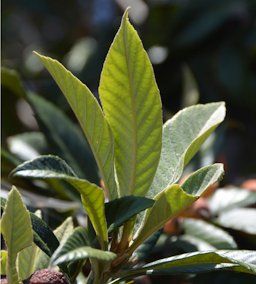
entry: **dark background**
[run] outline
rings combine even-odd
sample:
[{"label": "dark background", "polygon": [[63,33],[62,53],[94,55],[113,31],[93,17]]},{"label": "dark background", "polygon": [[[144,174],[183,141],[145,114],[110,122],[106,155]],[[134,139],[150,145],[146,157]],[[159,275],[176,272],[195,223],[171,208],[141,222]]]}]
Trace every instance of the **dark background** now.
[{"label": "dark background", "polygon": [[[141,38],[145,48],[149,52],[161,94],[164,107],[164,119],[191,103],[204,103],[216,101],[225,101],[227,106],[227,118],[215,137],[214,150],[215,160],[224,162],[226,170],[224,183],[240,184],[246,178],[255,177],[256,169],[256,6],[256,0],[168,0],[161,1],[127,1],[131,7],[130,18]],[[100,72],[108,49],[119,26],[122,15],[126,5],[119,6],[122,1],[100,0],[55,1],[45,0],[30,1],[26,0],[3,0],[2,5],[2,65],[18,71],[27,88],[47,98],[69,113],[69,108],[50,76],[46,73],[31,51],[36,50],[59,60],[86,84],[97,95]],[[16,134],[28,129],[33,130],[36,126],[30,119],[26,120],[26,110],[19,115],[22,122],[15,122],[15,118],[13,106],[20,107],[20,102],[3,94],[2,101],[3,137]],[[184,75],[192,76],[192,86],[197,86],[199,94],[193,96],[185,90]]]}]

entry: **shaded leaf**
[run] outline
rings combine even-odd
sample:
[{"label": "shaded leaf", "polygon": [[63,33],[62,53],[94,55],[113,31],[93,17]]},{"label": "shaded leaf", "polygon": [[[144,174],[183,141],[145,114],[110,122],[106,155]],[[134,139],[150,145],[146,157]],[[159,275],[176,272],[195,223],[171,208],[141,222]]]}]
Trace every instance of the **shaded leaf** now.
[{"label": "shaded leaf", "polygon": [[[209,271],[214,270],[225,269],[244,272],[256,274],[256,252],[247,250],[218,250],[220,251],[208,252],[194,252],[170,257],[158,260],[147,264],[142,267],[138,268],[128,271],[126,275],[121,279],[134,277],[138,275],[159,273],[164,274],[191,273],[197,273]],[[115,281],[111,282],[115,284]]]},{"label": "shaded leaf", "polygon": [[160,94],[155,79],[152,67],[138,35],[128,20],[128,14],[127,10],[124,14],[120,28],[111,46],[105,61],[101,76],[99,91],[105,115],[113,131],[115,142],[115,160],[116,172],[121,196],[128,195],[145,195],[151,184],[159,161],[161,148],[162,122],[162,116]]},{"label": "shaded leaf", "polygon": [[224,227],[233,229],[245,232],[246,233],[256,235],[256,221],[255,223],[256,217],[256,209],[248,208],[234,208],[234,209],[227,211],[226,211],[219,215],[219,217],[215,221],[220,225]]},{"label": "shaded leaf", "polygon": [[97,167],[88,145],[79,128],[58,108],[50,102],[37,95],[32,93],[28,93],[28,100],[34,111],[38,122],[42,131],[44,132],[45,137],[56,154],[66,160],[71,167],[75,170],[79,177],[88,179],[94,183],[98,183],[99,179],[97,175]]},{"label": "shaded leaf", "polygon": [[20,195],[18,191],[14,186],[12,189],[8,195],[8,196],[4,211],[1,221],[1,232],[4,238],[7,248],[8,255],[7,276],[8,282],[14,284],[19,283],[19,277],[17,271],[16,261],[18,253],[25,248],[32,245],[33,239],[33,235],[30,217],[28,211],[23,203]]},{"label": "shaded leaf", "polygon": [[203,143],[215,129],[223,120],[225,115],[225,108],[224,103],[210,103],[209,104],[192,106],[184,109],[179,112],[171,119],[166,122],[163,127],[162,148],[161,156],[157,171],[152,184],[149,194],[149,196],[154,196],[160,191],[166,188],[171,184],[178,181],[185,167]]},{"label": "shaded leaf", "polygon": [[68,217],[61,225],[54,230],[54,233],[58,240],[59,240],[61,246],[73,232],[74,228],[73,221],[71,217]]},{"label": "shaded leaf", "polygon": [[221,164],[212,164],[214,165],[206,166],[196,171],[187,178],[187,179],[182,185],[183,190],[189,194],[199,196],[211,185],[221,180],[224,174],[223,165]]},{"label": "shaded leaf", "polygon": [[130,196],[126,196],[121,198],[108,202],[110,203],[105,203],[106,221],[107,219],[108,228],[109,232],[113,231],[114,230],[122,225],[127,221],[142,211],[150,207],[154,204],[154,200],[142,197]]},{"label": "shaded leaf", "polygon": [[51,178],[64,180],[75,188],[81,195],[82,202],[85,209],[91,221],[95,231],[100,241],[102,247],[105,247],[107,240],[107,227],[105,218],[104,205],[104,193],[102,189],[96,185],[91,183],[86,180],[83,180],[76,177],[72,169],[67,165],[65,161],[57,157],[48,155],[50,156],[41,156],[31,161],[26,162],[20,165],[11,172],[12,176],[19,176],[35,178],[42,178],[47,179]]},{"label": "shaded leaf", "polygon": [[233,238],[233,237],[223,230],[202,220],[198,220],[187,218],[185,218],[182,223],[182,226],[185,231],[185,234],[195,237],[208,243],[218,249],[232,249],[237,248],[237,246]]},{"label": "shaded leaf", "polygon": [[117,193],[114,175],[114,142],[111,130],[96,99],[87,87],[75,77],[67,70],[59,62],[48,57],[43,56],[36,53],[36,54],[50,73],[58,85],[65,96],[77,118],[90,146],[97,163],[99,169],[106,188],[109,191],[112,198],[116,198]]},{"label": "shaded leaf", "polygon": [[213,214],[217,214],[237,207],[241,207],[251,205],[256,203],[256,192],[247,190],[244,190],[240,188],[221,188],[217,190],[209,197],[208,202],[210,209]]},{"label": "shaded leaf", "polygon": [[9,89],[14,93],[20,97],[26,97],[26,92],[24,88],[23,84],[20,78],[20,77],[16,71],[5,67],[1,67],[1,84]]},{"label": "shaded leaf", "polygon": [[82,260],[90,258],[91,259],[95,259],[97,260],[109,262],[113,260],[116,256],[117,255],[111,252],[105,251],[104,251],[90,247],[84,246],[86,247],[81,247],[68,252],[57,259],[54,262],[55,265],[59,265],[59,264],[67,262],[72,261]]},{"label": "shaded leaf", "polygon": [[55,252],[52,256],[51,259],[51,265],[54,265],[56,260],[63,255],[67,254],[68,252],[81,247],[88,246],[89,244],[87,231],[85,228],[81,227],[76,227],[78,228],[75,228],[71,235],[69,235],[66,239],[61,245]]}]

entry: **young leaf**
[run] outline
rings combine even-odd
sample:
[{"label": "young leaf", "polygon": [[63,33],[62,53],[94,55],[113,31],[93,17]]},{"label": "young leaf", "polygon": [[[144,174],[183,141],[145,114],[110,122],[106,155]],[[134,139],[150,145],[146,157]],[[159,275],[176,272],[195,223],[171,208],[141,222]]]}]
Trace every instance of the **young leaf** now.
[{"label": "young leaf", "polygon": [[154,198],[155,202],[153,206],[148,210],[146,212],[145,218],[138,232],[137,233],[137,237],[131,246],[130,250],[132,251],[138,247],[142,243],[155,232],[164,225],[166,221],[182,210],[184,209],[197,199],[197,197],[190,195],[183,191],[183,190],[178,184],[174,184],[169,187],[161,192]]},{"label": "young leaf", "polygon": [[225,231],[217,227],[202,220],[198,220],[187,218],[185,218],[182,223],[182,227],[184,230],[186,235],[187,234],[205,241],[218,249],[232,249],[237,248],[237,246],[232,236],[230,235]]},{"label": "young leaf", "polygon": [[40,128],[44,133],[46,139],[52,147],[54,153],[66,160],[71,167],[75,170],[79,177],[87,179],[94,183],[98,183],[99,179],[97,175],[97,167],[94,159],[87,143],[81,131],[76,124],[75,124],[58,108],[52,103],[33,93],[28,93],[27,95],[29,104],[31,105],[35,113],[36,118],[40,126]]},{"label": "young leaf", "polygon": [[8,283],[12,283],[14,284],[19,283],[19,277],[17,271],[16,261],[18,253],[25,248],[32,245],[33,239],[33,235],[30,217],[28,211],[24,205],[22,201],[21,197],[17,189],[14,186],[8,195],[8,196],[4,212],[2,216],[1,223],[1,232],[4,238],[7,248],[8,255],[7,274]]},{"label": "young leaf", "polygon": [[197,105],[186,108],[179,112],[171,119],[166,122],[163,127],[162,148],[161,156],[157,171],[150,190],[149,196],[151,197],[157,194],[161,190],[165,189],[169,185],[178,181],[181,176],[184,167],[191,159],[203,143],[220,123],[223,121],[225,114],[225,108],[224,103],[211,103],[204,105]]},{"label": "young leaf", "polygon": [[78,120],[90,146],[95,158],[104,182],[106,188],[109,192],[112,199],[117,198],[117,192],[114,174],[114,139],[110,128],[96,99],[87,87],[67,70],[59,62],[48,57],[43,56],[37,53],[35,53],[41,60],[44,65],[50,73],[60,88],[70,105]]},{"label": "young leaf", "polygon": [[145,195],[149,188],[153,178],[159,161],[161,148],[162,122],[161,102],[158,88],[156,84],[151,64],[139,38],[137,33],[129,22],[127,10],[124,14],[120,28],[111,46],[102,71],[99,90],[104,112],[113,132],[115,140],[115,158],[116,172],[121,196],[128,195]]},{"label": "young leaf", "polygon": [[107,219],[108,228],[109,233],[122,225],[127,221],[142,211],[148,208],[153,206],[154,202],[154,200],[142,197],[130,196],[124,196],[124,197],[108,202],[110,203],[105,203],[106,221]]},{"label": "young leaf", "polygon": [[14,176],[19,176],[35,178],[55,179],[59,179],[63,180],[67,182],[75,188],[81,195],[82,202],[87,213],[93,225],[95,231],[98,237],[101,244],[102,248],[104,248],[107,242],[107,227],[105,218],[104,205],[104,193],[102,189],[96,185],[91,183],[86,180],[83,180],[76,177],[72,169],[67,165],[65,161],[57,157],[48,155],[50,156],[41,156],[33,160],[23,163],[13,170],[11,174]]}]

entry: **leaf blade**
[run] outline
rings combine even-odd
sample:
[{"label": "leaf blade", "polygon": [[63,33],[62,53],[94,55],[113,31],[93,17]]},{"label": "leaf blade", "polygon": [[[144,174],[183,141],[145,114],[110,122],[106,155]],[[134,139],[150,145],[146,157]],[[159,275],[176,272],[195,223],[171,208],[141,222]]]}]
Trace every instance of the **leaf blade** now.
[{"label": "leaf blade", "polygon": [[221,103],[211,103],[203,105],[197,105],[186,108],[179,112],[171,119],[166,122],[163,127],[162,150],[158,168],[151,187],[149,196],[153,196],[161,190],[165,188],[172,183],[177,182],[181,175],[184,167],[192,158],[202,144],[223,120],[225,115],[225,108],[224,103],[220,102]]},{"label": "leaf blade", "polygon": [[158,88],[156,84],[151,64],[136,32],[128,20],[127,10],[124,14],[120,28],[112,44],[105,61],[101,76],[99,91],[105,115],[112,128],[115,140],[115,156],[116,170],[121,196],[133,194],[143,196],[148,191],[157,167],[160,156],[161,147],[162,121],[161,102]]},{"label": "leaf blade", "polygon": [[45,56],[35,53],[39,57],[43,64],[52,76],[65,96],[77,118],[84,133],[92,150],[106,187],[111,197],[114,198],[118,195],[117,192],[114,174],[114,145],[113,136],[110,128],[96,99],[87,87],[74,76],[62,65],[57,61]]}]

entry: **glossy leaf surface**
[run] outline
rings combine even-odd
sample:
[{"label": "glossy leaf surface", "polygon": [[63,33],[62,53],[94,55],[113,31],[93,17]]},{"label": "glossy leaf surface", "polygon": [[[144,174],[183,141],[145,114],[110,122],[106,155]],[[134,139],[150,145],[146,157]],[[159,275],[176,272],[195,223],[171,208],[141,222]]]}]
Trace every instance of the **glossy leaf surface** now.
[{"label": "glossy leaf surface", "polygon": [[115,156],[116,172],[121,196],[128,195],[145,195],[149,188],[156,170],[160,156],[161,147],[162,125],[162,119],[161,102],[158,88],[156,84],[151,64],[139,38],[137,33],[129,22],[127,12],[125,12],[120,28],[110,48],[102,71],[99,90],[104,112],[113,132],[115,140]]}]

